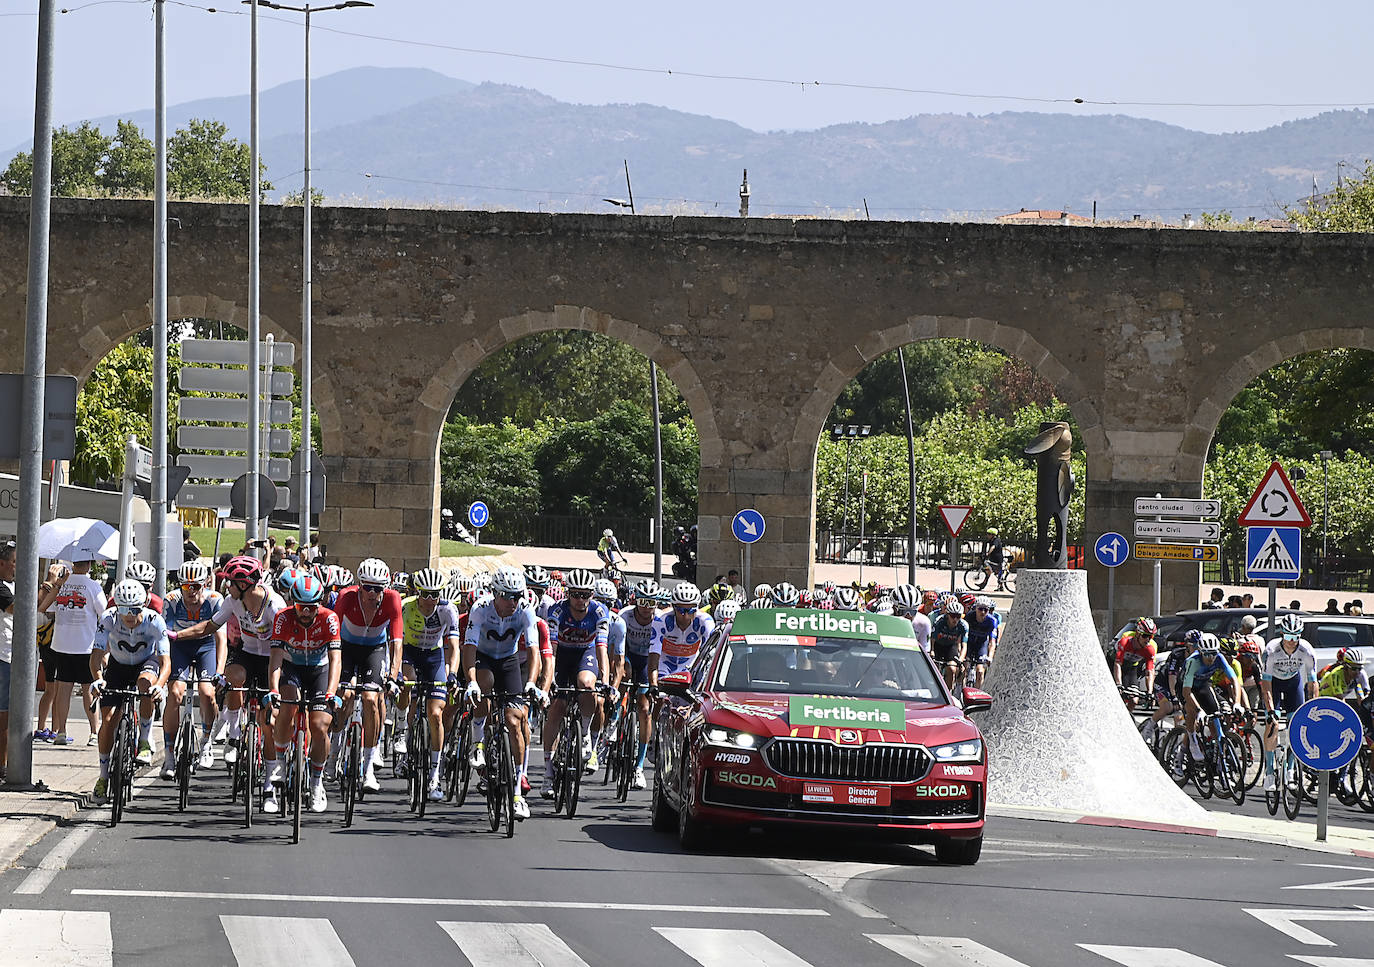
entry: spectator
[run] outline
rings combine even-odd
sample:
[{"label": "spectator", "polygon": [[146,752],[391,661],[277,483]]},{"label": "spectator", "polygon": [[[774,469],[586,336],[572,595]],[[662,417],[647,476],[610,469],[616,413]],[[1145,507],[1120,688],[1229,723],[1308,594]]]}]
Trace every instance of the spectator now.
[{"label": "spectator", "polygon": [[1335,598],[1330,598],[1327,602],[1326,608],[1323,614],[1328,615],[1338,615],[1341,613],[1339,609],[1337,601]]},{"label": "spectator", "polygon": [[1351,616],[1352,614],[1353,602],[1348,602],[1343,606],[1342,613],[1347,616]]},{"label": "spectator", "polygon": [[309,545],[304,552],[308,563],[313,563],[320,559],[321,554],[319,533],[315,532],[310,535]]},{"label": "spectator", "polygon": [[71,684],[80,684],[83,698],[92,679],[89,659],[99,620],[105,609],[106,601],[100,586],[89,576],[91,561],[74,562],[70,571],[58,564],[49,570],[50,579],[39,601],[39,611],[52,612],[54,618],[52,648],[56,657],[56,680],[58,684],[52,710],[54,736],[53,745],[66,746],[74,741],[67,733],[67,722],[72,696]]},{"label": "spectator", "polygon": [[201,549],[187,533],[183,545],[183,560],[187,562],[197,560],[201,555]]},{"label": "spectator", "polygon": [[1242,607],[1240,595],[1231,595],[1226,600],[1225,608],[1238,608]]},{"label": "spectator", "polygon": [[284,543],[284,549],[283,558],[294,566],[301,562],[301,557],[297,550],[297,541],[293,538],[287,538]]},{"label": "spectator", "polygon": [[1224,596],[1223,588],[1212,588],[1209,600],[1202,603],[1201,607],[1204,609],[1221,609]]},{"label": "spectator", "polygon": [[1362,616],[1363,612],[1363,604],[1361,599],[1354,599],[1351,604],[1351,614],[1357,616]]},{"label": "spectator", "polygon": [[1241,602],[1241,606],[1245,608],[1250,608],[1254,606],[1254,598],[1253,594],[1247,592],[1242,595]]},{"label": "spectator", "polygon": [[0,546],[0,782],[4,779],[7,766],[7,749],[10,683],[13,631],[14,580],[16,575],[16,544],[12,540]]},{"label": "spectator", "polygon": [[1289,609],[1296,611],[1302,610],[1302,606],[1301,602],[1297,600],[1292,600],[1288,606]]},{"label": "spectator", "polygon": [[730,569],[727,574],[727,582],[736,593],[738,597],[743,597],[743,589],[740,572],[735,569]]}]

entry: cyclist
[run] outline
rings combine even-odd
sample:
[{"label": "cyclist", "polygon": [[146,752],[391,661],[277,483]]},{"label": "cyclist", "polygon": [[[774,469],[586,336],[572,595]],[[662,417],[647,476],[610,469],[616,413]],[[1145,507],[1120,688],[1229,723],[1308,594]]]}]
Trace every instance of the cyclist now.
[{"label": "cyclist", "polygon": [[932,622],[938,617],[940,610],[940,593],[932,589],[924,592],[922,599],[921,606],[919,610],[928,617],[935,616],[931,618]]},{"label": "cyclist", "polygon": [[[165,684],[170,673],[170,647],[162,617],[147,607],[148,593],[138,581],[126,578],[113,589],[114,607],[105,611],[98,624],[90,661],[92,677],[91,695],[99,697],[106,688],[124,690],[134,686],[141,694],[139,713],[140,746],[146,745],[150,737],[155,702],[166,696]],[[100,775],[93,790],[95,798],[104,798],[108,791],[109,762],[115,734],[122,716],[122,706],[115,697],[100,697],[101,719],[98,737]]]},{"label": "cyclist", "polygon": [[[859,592],[849,587],[838,587],[833,594],[834,606],[835,610],[850,611],[860,611],[862,607],[862,602]],[[763,607],[770,607],[766,603]]]},{"label": "cyclist", "polygon": [[707,614],[713,613],[716,607],[723,601],[732,600],[734,595],[732,587],[721,578],[706,592],[707,604],[701,609]]},{"label": "cyclist", "polygon": [[783,608],[797,608],[799,604],[799,591],[795,586],[787,582],[781,582],[771,588],[770,596],[774,607]]},{"label": "cyclist", "polygon": [[430,735],[430,756],[427,789],[429,798],[436,802],[444,797],[438,774],[444,739],[443,715],[447,702],[449,680],[457,681],[459,669],[459,617],[452,603],[442,597],[447,583],[446,575],[434,568],[424,568],[411,575],[417,593],[402,603],[403,664],[411,669],[410,675],[427,695],[425,709]]},{"label": "cyclist", "polygon": [[752,599],[764,598],[772,600],[772,586],[765,583],[756,585],[753,591]]},{"label": "cyclist", "polygon": [[[208,769],[214,765],[213,731],[228,726],[227,713],[217,709],[215,685],[225,668],[227,645],[224,629],[218,628],[194,638],[179,633],[170,650],[171,666],[169,685],[169,700],[163,714],[165,758],[160,777],[170,780],[175,777],[175,738],[189,672],[194,668],[200,675],[199,691],[201,714],[202,743],[199,753],[199,768]],[[208,587],[210,576],[209,566],[197,560],[184,562],[178,570],[179,590],[169,594],[164,604],[163,613],[166,624],[176,631],[198,624],[218,611],[225,601],[221,595]]]},{"label": "cyclist", "polygon": [[[489,709],[484,695],[494,691],[498,682],[508,697],[504,717],[510,740],[513,762],[523,763],[525,759],[525,729],[526,709],[519,696],[523,694],[536,701],[542,701],[543,695],[535,683],[541,663],[531,657],[522,681],[518,651],[520,639],[537,644],[539,634],[536,615],[525,599],[527,588],[524,572],[517,568],[506,566],[497,571],[492,583],[492,595],[477,602],[470,611],[462,649],[462,662],[467,680],[465,695],[475,705],[474,714],[485,719]],[[515,815],[521,821],[531,815],[523,793],[524,764],[518,767],[519,774],[515,796]]]},{"label": "cyclist", "polygon": [[536,564],[525,565],[525,572],[527,587],[535,599],[535,610],[538,617],[547,620],[548,610],[555,602],[547,593],[551,583],[549,572],[544,568]]},{"label": "cyclist", "polygon": [[163,599],[151,591],[156,578],[156,568],[152,563],[140,560],[132,560],[125,567],[124,580],[133,579],[143,586],[148,596],[148,607],[159,614],[163,613]]},{"label": "cyclist", "polygon": [[1274,774],[1274,754],[1277,744],[1277,724],[1273,716],[1277,708],[1278,715],[1292,714],[1306,699],[1316,696],[1316,657],[1311,645],[1301,637],[1305,623],[1296,613],[1279,616],[1277,626],[1280,636],[1269,641],[1264,649],[1260,688],[1261,696],[1266,712],[1270,714],[1264,737],[1265,761],[1265,792],[1272,791],[1276,785]]},{"label": "cyclist", "polygon": [[920,588],[912,584],[901,584],[894,587],[892,600],[895,614],[908,620],[912,625],[914,634],[921,648],[928,653],[930,649],[931,622],[928,617],[919,610],[923,596]]},{"label": "cyclist", "polygon": [[996,527],[987,527],[983,555],[984,560],[983,569],[984,573],[990,576],[995,574],[998,591],[1004,591],[1006,579],[1006,559],[1003,542]]},{"label": "cyclist", "polygon": [[995,612],[995,604],[991,598],[982,594],[974,600],[971,614],[967,622],[969,630],[967,651],[974,666],[974,685],[982,689],[987,669],[994,657],[1000,634],[1001,619]]},{"label": "cyclist", "polygon": [[[650,713],[650,697],[644,689],[649,685],[648,667],[654,638],[655,619],[658,614],[657,598],[660,588],[653,579],[646,579],[635,585],[632,605],[619,612],[626,629],[625,646],[625,659],[627,667],[624,677],[634,686],[643,686],[636,698],[636,711],[639,721],[639,742],[635,772],[631,782],[632,789],[642,789],[646,787],[643,771],[652,734],[654,721]],[[732,598],[726,602],[734,603]]]},{"label": "cyclist", "polygon": [[597,554],[603,563],[603,574],[616,569],[616,556],[619,555],[622,563],[628,564],[628,560],[621,550],[617,540],[610,528],[605,528],[597,547]]},{"label": "cyclist", "polygon": [[1196,734],[1196,724],[1199,711],[1205,711],[1214,717],[1222,710],[1215,675],[1230,686],[1230,702],[1239,705],[1240,680],[1232,666],[1222,656],[1220,642],[1214,634],[1201,633],[1196,651],[1189,658],[1185,666],[1181,689],[1185,712],[1185,727],[1188,733],[1191,756],[1196,761],[1202,761],[1204,755]]},{"label": "cyclist", "polygon": [[1195,629],[1186,633],[1184,641],[1169,651],[1163,665],[1157,670],[1154,680],[1154,693],[1157,708],[1142,729],[1142,736],[1147,743],[1153,743],[1156,732],[1164,718],[1172,714],[1176,716],[1183,706],[1179,698],[1183,674],[1187,661],[1201,639],[1201,632]]},{"label": "cyclist", "polygon": [[965,660],[969,633],[969,627],[963,619],[964,610],[961,603],[952,595],[945,600],[939,618],[933,622],[931,633],[931,653],[937,663],[941,666],[946,683],[951,690],[955,688],[960,667]]},{"label": "cyclist", "polygon": [[[539,692],[539,699],[541,703],[545,700],[554,676],[554,653],[546,620],[537,616],[538,640],[532,646],[522,634],[519,649],[521,665],[521,681],[528,680],[529,664],[533,659],[531,655],[538,654],[538,670],[535,678]],[[529,793],[530,787],[527,775],[532,736],[531,714],[527,714],[523,722],[524,742],[524,752],[521,763],[520,790],[522,795]],[[537,611],[535,591],[527,588],[526,604]],[[474,745],[482,745],[482,736],[474,736]],[[474,756],[475,761],[481,756]]]},{"label": "cyclist", "polygon": [[[555,650],[555,689],[578,688],[578,699],[584,721],[592,723],[597,709],[596,685],[608,685],[610,672],[608,649],[610,614],[606,607],[593,599],[595,578],[591,571],[579,568],[568,573],[565,580],[569,598],[550,609],[548,622],[551,640]],[[551,762],[566,703],[560,695],[554,699],[546,717],[543,738],[545,769],[542,797],[548,799],[554,794]],[[582,754],[585,770],[594,771],[597,765],[595,745],[599,735],[589,735],[584,740]]]},{"label": "cyclist", "polygon": [[[403,634],[402,597],[390,586],[392,574],[383,560],[368,557],[359,564],[357,585],[340,591],[334,610],[338,617],[341,642],[341,679],[348,691],[347,702],[355,701],[354,678],[363,703],[364,790],[376,792],[380,789],[374,767],[380,760],[378,741],[382,718],[381,692],[389,656],[389,667],[399,669]],[[340,730],[350,715],[347,709],[335,719]],[[394,700],[399,694],[399,686],[387,682]]]},{"label": "cyclist", "polygon": [[1336,663],[1319,679],[1319,695],[1342,698],[1356,711],[1366,732],[1370,730],[1370,717],[1364,703],[1370,694],[1369,678],[1365,670],[1362,653],[1356,648],[1344,647],[1339,650]]},{"label": "cyclist", "polygon": [[[610,617],[608,626],[607,651],[610,664],[610,680],[604,700],[599,705],[596,719],[593,725],[593,734],[602,736],[597,748],[598,756],[604,758],[606,752],[604,732],[607,725],[613,723],[619,713],[619,702],[609,702],[613,695],[617,696],[625,662],[627,628],[624,620],[619,614],[619,590],[614,583],[606,579],[598,579],[594,586],[594,598],[607,609]],[[609,709],[605,707],[608,703],[613,706]]]},{"label": "cyclist", "polygon": [[770,597],[758,597],[749,602],[747,609],[766,609],[775,607]]},{"label": "cyclist", "polygon": [[1260,687],[1265,642],[1255,631],[1257,623],[1254,615],[1247,615],[1242,618],[1239,629],[1232,633],[1232,638],[1236,641],[1238,654],[1242,672],[1242,685],[1247,698],[1247,708],[1257,708],[1261,706]]},{"label": "cyclist", "polygon": [[[714,629],[712,617],[699,611],[699,592],[693,585],[683,582],[671,589],[672,611],[658,616],[655,620],[654,637],[649,664],[650,687],[656,688],[660,676],[690,670],[702,645]],[[779,585],[784,589],[791,585]]]},{"label": "cyclist", "polygon": [[[328,808],[323,776],[329,745],[330,716],[338,710],[337,692],[341,673],[340,621],[335,613],[321,606],[325,587],[308,573],[300,573],[290,588],[291,608],[277,614],[273,626],[267,702],[271,707],[308,705],[309,752],[308,756],[309,808],[318,814]],[[278,714],[273,733],[276,756],[267,777],[270,790],[263,811],[276,814],[280,808],[275,787],[284,780],[296,721],[296,714]]]},{"label": "cyclist", "polygon": [[[1158,647],[1154,636],[1157,632],[1157,625],[1150,617],[1142,616],[1136,619],[1133,627],[1122,634],[1117,643],[1113,673],[1116,684],[1128,688],[1136,688],[1143,674],[1145,680],[1144,690],[1147,695],[1154,691],[1155,663]],[[1124,700],[1129,710],[1134,711],[1137,699],[1127,694]]]}]

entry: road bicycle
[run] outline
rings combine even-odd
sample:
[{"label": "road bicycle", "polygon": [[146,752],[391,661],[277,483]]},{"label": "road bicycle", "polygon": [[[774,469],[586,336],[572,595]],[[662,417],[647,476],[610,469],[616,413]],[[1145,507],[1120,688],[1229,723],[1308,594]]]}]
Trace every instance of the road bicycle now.
[{"label": "road bicycle", "polygon": [[583,772],[583,745],[585,730],[579,699],[582,694],[590,694],[591,689],[574,688],[555,688],[555,696],[564,700],[564,714],[555,743],[554,753],[550,764],[554,777],[554,814],[562,813],[569,819],[576,814]]},{"label": "road bicycle", "polygon": [[265,792],[261,780],[265,763],[262,731],[259,724],[259,715],[267,689],[253,685],[253,687],[230,687],[225,690],[244,693],[242,712],[245,718],[238,738],[231,741],[236,748],[231,770],[231,802],[237,802],[242,795],[244,828],[251,828],[255,805],[260,812]]},{"label": "road bicycle", "polygon": [[1200,710],[1196,724],[1198,740],[1203,752],[1202,761],[1195,761],[1191,753],[1189,735],[1186,729],[1174,728],[1164,741],[1161,758],[1167,773],[1180,788],[1192,780],[1203,799],[1209,799],[1215,794],[1230,798],[1238,805],[1243,804],[1245,795],[1245,764],[1242,742],[1233,729],[1221,718]]},{"label": "road bicycle", "polygon": [[484,746],[486,751],[485,788],[486,807],[491,831],[497,832],[504,821],[506,839],[514,836],[516,820],[514,799],[518,791],[518,778],[514,766],[505,712],[508,706],[522,700],[503,691],[497,691],[492,694],[484,732]]},{"label": "road bicycle", "polygon": [[428,684],[415,681],[399,681],[399,686],[410,690],[411,700],[406,710],[405,731],[407,742],[405,754],[397,754],[393,764],[395,769],[403,773],[407,781],[407,794],[409,810],[416,813],[421,819],[425,814],[428,797],[428,778],[430,754],[430,732],[427,714],[428,694]]},{"label": "road bicycle", "polygon": [[611,747],[608,758],[616,773],[616,797],[619,802],[627,801],[638,759],[638,748],[640,740],[639,723],[639,696],[650,692],[648,684],[640,683],[629,687],[620,716],[620,727]]},{"label": "road bicycle", "polygon": [[[132,783],[136,768],[135,758],[137,750],[135,702],[142,695],[137,689],[114,689],[106,688],[101,695],[116,698],[120,701],[116,707],[120,715],[120,721],[116,729],[110,756],[107,789],[111,810],[110,826],[115,827],[122,818],[124,809],[132,795]],[[93,712],[99,708],[99,697],[91,705]]]},{"label": "road bicycle", "polygon": [[471,756],[473,747],[471,729],[473,714],[471,704],[465,696],[461,700],[461,708],[447,730],[441,758],[441,774],[444,785],[445,801],[461,807],[467,798],[472,774]]},{"label": "road bicycle", "polygon": [[184,811],[188,806],[191,776],[196,772],[198,752],[195,739],[196,732],[194,718],[199,718],[199,687],[202,677],[198,667],[186,682],[180,705],[179,723],[174,741],[174,777],[178,792],[178,811]]},{"label": "road bicycle", "polygon": [[298,689],[300,695],[295,703],[283,701],[282,706],[294,705],[295,713],[288,754],[287,769],[282,781],[282,795],[286,800],[286,808],[282,810],[282,816],[289,812],[292,826],[291,842],[297,845],[300,841],[302,803],[308,781],[307,766],[310,737],[310,698],[303,689]]},{"label": "road bicycle", "polygon": [[[995,568],[988,562],[983,554],[979,553],[975,558],[975,565],[965,570],[963,576],[963,580],[966,588],[971,591],[981,591],[985,589],[995,572]],[[1004,559],[1002,566],[1002,571],[999,590],[1014,592],[1015,588],[1015,571],[1009,559]]]},{"label": "road bicycle", "polygon": [[1273,714],[1272,720],[1275,724],[1277,744],[1274,754],[1275,770],[1275,788],[1264,791],[1266,807],[1271,816],[1276,815],[1281,804],[1287,818],[1291,820],[1298,816],[1304,795],[1303,786],[1302,767],[1290,746],[1286,717],[1280,712]]},{"label": "road bicycle", "polygon": [[344,827],[352,827],[356,804],[364,797],[363,780],[362,741],[363,729],[361,697],[355,688],[356,673],[345,688],[353,695],[348,723],[339,739],[342,743],[337,761]]}]

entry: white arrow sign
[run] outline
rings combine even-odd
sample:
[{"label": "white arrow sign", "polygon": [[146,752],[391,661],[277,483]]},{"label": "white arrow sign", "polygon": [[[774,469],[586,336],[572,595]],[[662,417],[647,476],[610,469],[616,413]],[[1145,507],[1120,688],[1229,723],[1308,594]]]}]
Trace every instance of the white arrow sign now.
[{"label": "white arrow sign", "polygon": [[1310,717],[1314,720],[1319,720],[1327,718],[1333,718],[1342,719],[1343,717],[1340,713],[1332,709],[1326,708],[1316,708],[1310,713]]},{"label": "white arrow sign", "polygon": [[1331,941],[1309,929],[1297,925],[1298,921],[1313,921],[1346,923],[1357,922],[1374,922],[1374,910],[1318,909],[1287,909],[1259,908],[1243,910],[1248,914],[1299,942],[1308,945],[1337,946],[1336,942]]},{"label": "white arrow sign", "polygon": [[1320,755],[1320,751],[1319,747],[1312,745],[1307,738],[1308,725],[1303,725],[1300,730],[1300,740],[1303,747],[1309,758],[1315,759]]},{"label": "white arrow sign", "polygon": [[1218,517],[1221,509],[1219,500],[1170,498],[1136,497],[1134,503],[1135,514],[1142,516],[1152,515],[1161,516],[1208,517]]},{"label": "white arrow sign", "polygon": [[756,527],[748,517],[740,519],[740,527],[748,536],[757,536],[758,531]]},{"label": "white arrow sign", "polygon": [[1158,537],[1197,540],[1216,540],[1220,538],[1220,524],[1210,522],[1157,521],[1136,519],[1135,524],[1135,537]]},{"label": "white arrow sign", "polygon": [[[1374,876],[1366,876],[1361,878],[1284,886],[1283,890],[1341,890],[1374,891]],[[1358,867],[1335,864],[1301,864],[1310,868],[1348,870],[1366,873],[1374,874],[1374,870],[1367,867]]]}]

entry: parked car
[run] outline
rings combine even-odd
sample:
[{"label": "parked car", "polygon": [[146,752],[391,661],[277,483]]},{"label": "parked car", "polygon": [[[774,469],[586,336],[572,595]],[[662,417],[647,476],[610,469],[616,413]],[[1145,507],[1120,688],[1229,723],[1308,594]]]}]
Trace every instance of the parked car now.
[{"label": "parked car", "polygon": [[[1303,638],[1313,645],[1319,669],[1335,662],[1339,649],[1345,647],[1357,647],[1364,656],[1366,673],[1374,673],[1374,616],[1316,615],[1304,614]],[[1269,631],[1267,620],[1262,620],[1256,632],[1267,640],[1277,636]]]},{"label": "parked car", "polygon": [[[1224,637],[1239,629],[1243,618],[1248,615],[1253,615],[1259,623],[1266,621],[1269,613],[1267,608],[1253,608],[1199,609],[1183,611],[1170,615],[1153,616],[1157,626],[1156,642],[1160,652],[1170,650],[1183,640],[1187,631],[1194,630],[1215,634],[1219,637]],[[1116,631],[1111,641],[1104,643],[1104,650],[1111,651],[1113,659],[1115,643],[1124,633],[1132,628],[1136,619],[1132,619]],[[1309,618],[1304,612],[1295,612],[1285,608],[1279,608],[1277,614],[1297,613]]]},{"label": "parked car", "polygon": [[660,712],[651,816],[655,830],[676,831],[684,848],[697,849],[709,841],[709,826],[822,826],[933,844],[941,862],[972,865],[980,855],[984,824],[987,756],[980,730],[966,715],[991,706],[989,695],[966,687],[955,697],[913,637],[910,623],[892,616],[803,609],[761,609],[741,612],[731,625],[718,628],[703,646],[691,673],[660,678],[660,689],[674,700]]}]

